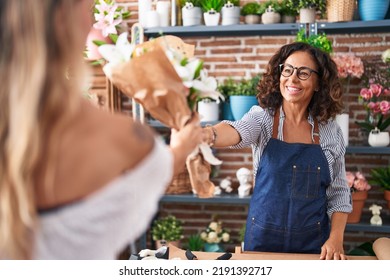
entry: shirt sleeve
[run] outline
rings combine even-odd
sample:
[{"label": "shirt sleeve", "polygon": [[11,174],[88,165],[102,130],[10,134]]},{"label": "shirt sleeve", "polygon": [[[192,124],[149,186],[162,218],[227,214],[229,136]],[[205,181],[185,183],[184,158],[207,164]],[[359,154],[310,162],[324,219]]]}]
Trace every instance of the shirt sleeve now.
[{"label": "shirt sleeve", "polygon": [[236,129],[240,136],[241,141],[237,144],[229,148],[243,148],[248,147],[252,145],[258,145],[260,139],[264,137],[261,136],[264,135],[265,131],[263,128],[263,124],[269,123],[265,121],[266,115],[265,110],[260,107],[256,105],[251,108],[240,120],[234,121],[228,121],[224,120],[223,123],[226,123]]},{"label": "shirt sleeve", "polygon": [[323,132],[326,134],[330,134],[332,129],[333,133],[336,137],[324,137],[329,144],[330,148],[332,152],[332,157],[330,166],[330,170],[332,181],[326,192],[328,200],[328,209],[327,211],[330,218],[334,212],[339,212],[350,213],[352,210],[352,203],[351,192],[346,180],[345,163],[345,153],[346,149],[341,129],[337,126],[335,122],[333,122],[328,125],[328,129]]}]

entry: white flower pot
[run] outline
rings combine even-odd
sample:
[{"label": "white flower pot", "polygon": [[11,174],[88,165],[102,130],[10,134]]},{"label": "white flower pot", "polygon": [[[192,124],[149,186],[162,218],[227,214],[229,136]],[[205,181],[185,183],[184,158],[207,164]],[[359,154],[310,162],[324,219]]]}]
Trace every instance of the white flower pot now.
[{"label": "white flower pot", "polygon": [[201,25],[202,23],[202,12],[200,7],[186,7],[186,6],[182,8],[182,14],[183,26],[190,26]]},{"label": "white flower pot", "polygon": [[208,26],[215,26],[219,25],[220,15],[220,13],[211,13],[207,12],[203,14],[204,16],[205,25]]},{"label": "white flower pot", "polygon": [[370,146],[375,147],[385,147],[389,145],[390,141],[389,133],[387,132],[380,132],[379,130],[375,130],[375,129],[371,131],[368,138],[368,142]]},{"label": "white flower pot", "polygon": [[306,8],[304,9],[300,9],[300,23],[314,23],[316,18],[316,10],[312,8]]},{"label": "white flower pot", "polygon": [[200,116],[200,120],[203,122],[212,121],[217,121],[219,118],[219,104],[214,101],[206,100],[202,100],[198,102],[198,112]]},{"label": "white flower pot", "polygon": [[239,24],[240,22],[240,7],[235,6],[231,7],[224,6],[221,11],[222,15],[222,25],[230,25]]},{"label": "white flower pot", "polygon": [[349,144],[349,114],[345,113],[337,115],[335,120],[340,127],[341,128],[345,144],[347,147]]},{"label": "white flower pot", "polygon": [[272,11],[270,12],[265,12],[261,17],[263,25],[264,24],[271,24],[278,23],[280,22],[281,18],[280,14]]}]

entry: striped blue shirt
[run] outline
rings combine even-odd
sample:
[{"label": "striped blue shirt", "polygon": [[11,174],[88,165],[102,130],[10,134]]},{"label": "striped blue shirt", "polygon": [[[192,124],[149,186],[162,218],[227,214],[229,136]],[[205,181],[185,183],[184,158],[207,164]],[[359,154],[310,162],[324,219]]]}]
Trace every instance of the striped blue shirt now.
[{"label": "striped blue shirt", "polygon": [[[345,145],[341,129],[334,120],[330,120],[325,124],[319,123],[320,145],[324,153],[328,163],[331,177],[331,182],[326,191],[328,204],[328,208],[327,212],[330,218],[334,212],[341,212],[350,213],[352,210],[352,205],[350,188],[347,184],[345,169]],[[253,106],[249,112],[245,114],[241,120],[235,121],[222,121],[234,127],[240,135],[241,141],[236,145],[229,148],[239,148],[252,147],[253,158],[254,178],[256,178],[256,174],[259,166],[264,149],[268,142],[272,137],[273,121],[273,117],[268,110],[264,110],[259,106]],[[278,139],[283,141],[283,127],[285,115],[281,107],[280,114],[280,118],[278,130]],[[312,128],[312,136],[314,131],[314,118],[309,114],[308,121]]]}]

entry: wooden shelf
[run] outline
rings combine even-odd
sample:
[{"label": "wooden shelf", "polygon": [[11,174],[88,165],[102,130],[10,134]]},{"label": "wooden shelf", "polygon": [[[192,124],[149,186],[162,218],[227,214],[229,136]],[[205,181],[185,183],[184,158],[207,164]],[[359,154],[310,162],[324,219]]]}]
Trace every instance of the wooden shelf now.
[{"label": "wooden shelf", "polygon": [[346,151],[347,154],[366,154],[385,155],[389,155],[390,153],[390,147],[380,147],[360,146],[347,146]]}]

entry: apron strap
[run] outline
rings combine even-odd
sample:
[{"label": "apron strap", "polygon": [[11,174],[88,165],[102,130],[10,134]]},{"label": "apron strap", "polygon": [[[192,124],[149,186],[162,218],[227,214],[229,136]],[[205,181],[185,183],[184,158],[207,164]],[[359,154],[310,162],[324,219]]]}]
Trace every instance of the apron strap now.
[{"label": "apron strap", "polygon": [[[272,138],[277,139],[279,123],[279,119],[280,113],[278,108],[275,112],[273,125]],[[315,144],[319,144],[319,130],[318,121],[315,117],[314,122],[314,129],[312,137],[314,145]]]}]

